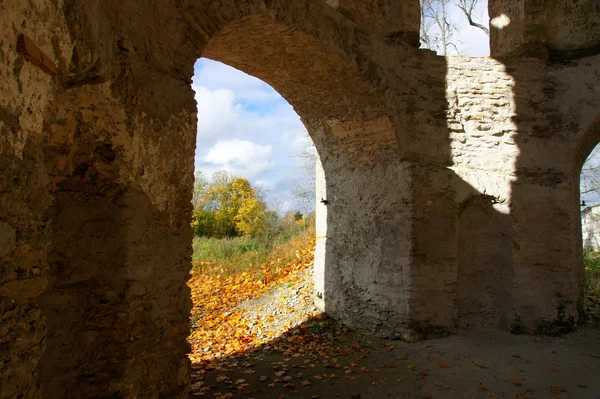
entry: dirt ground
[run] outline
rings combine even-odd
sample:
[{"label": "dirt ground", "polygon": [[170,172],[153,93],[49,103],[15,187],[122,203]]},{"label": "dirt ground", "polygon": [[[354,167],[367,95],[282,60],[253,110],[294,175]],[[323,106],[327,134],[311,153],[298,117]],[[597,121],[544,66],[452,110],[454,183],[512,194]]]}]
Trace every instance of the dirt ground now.
[{"label": "dirt ground", "polygon": [[276,333],[277,338],[266,341],[261,345],[226,357],[215,351],[215,359],[192,364],[192,397],[244,399],[327,398],[401,399],[424,398],[439,399],[518,398],[600,399],[600,306],[600,302],[590,302],[591,317],[586,326],[576,333],[558,337],[515,335],[495,330],[485,330],[462,332],[452,337],[413,343],[380,339],[350,331],[317,312],[306,293],[312,291],[312,277],[310,271],[302,271],[292,281],[277,286],[265,294],[242,303],[238,308],[243,309],[247,320],[265,320],[262,329],[252,328],[247,330],[262,337],[268,332]]},{"label": "dirt ground", "polygon": [[576,333],[560,337],[540,337],[509,334],[497,331],[482,331],[465,333],[452,337],[410,344],[405,342],[385,340],[345,331],[328,319],[316,319],[254,351],[207,363],[193,365],[193,395],[218,398],[478,398],[600,398],[600,330],[585,328]]}]

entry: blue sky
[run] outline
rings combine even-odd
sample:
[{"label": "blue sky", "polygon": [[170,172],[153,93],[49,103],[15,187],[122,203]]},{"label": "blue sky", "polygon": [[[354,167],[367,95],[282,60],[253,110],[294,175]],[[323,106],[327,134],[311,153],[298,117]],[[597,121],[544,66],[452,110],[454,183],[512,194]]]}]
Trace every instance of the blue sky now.
[{"label": "blue sky", "polygon": [[[224,64],[206,59],[199,59],[195,66],[195,73],[192,86],[195,91],[198,105],[198,130],[195,168],[209,178],[217,171],[224,170],[249,179],[254,186],[259,186],[266,198],[282,212],[300,207],[293,198],[292,190],[299,181],[306,180],[306,172],[295,157],[306,144],[303,124],[291,105],[270,86],[262,81]],[[462,41],[460,48],[466,55],[489,55],[488,37],[477,29],[469,27],[459,10],[452,8],[449,13],[460,25]],[[488,11],[481,9],[482,15]]]}]

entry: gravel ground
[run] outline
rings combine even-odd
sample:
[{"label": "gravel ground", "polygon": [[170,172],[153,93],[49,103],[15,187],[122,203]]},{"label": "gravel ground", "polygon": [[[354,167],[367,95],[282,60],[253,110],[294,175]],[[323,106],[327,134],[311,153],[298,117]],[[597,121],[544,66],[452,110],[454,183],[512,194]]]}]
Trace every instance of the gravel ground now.
[{"label": "gravel ground", "polygon": [[[249,300],[237,307],[244,312],[244,318],[251,321],[249,325],[251,332],[260,338],[264,338],[267,332],[274,336],[278,336],[301,324],[310,318],[321,313],[314,305],[311,297],[313,289],[312,276],[312,270],[304,270],[296,275],[291,282],[287,282],[272,289],[260,297]],[[262,321],[262,325],[258,326],[258,321]]]}]

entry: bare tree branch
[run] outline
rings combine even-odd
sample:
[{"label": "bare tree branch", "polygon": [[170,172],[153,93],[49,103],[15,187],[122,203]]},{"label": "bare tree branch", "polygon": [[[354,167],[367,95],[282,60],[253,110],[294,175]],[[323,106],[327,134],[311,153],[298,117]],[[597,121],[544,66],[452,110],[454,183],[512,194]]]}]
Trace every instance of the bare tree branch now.
[{"label": "bare tree branch", "polygon": [[586,160],[582,168],[580,179],[580,195],[591,194],[596,194],[586,198],[598,203],[598,199],[600,196],[600,145],[597,145]]},{"label": "bare tree branch", "polygon": [[306,210],[310,210],[314,203],[316,184],[316,164],[318,160],[316,149],[305,127],[301,132],[302,142],[298,151],[291,156],[295,158],[304,172],[300,179],[295,181],[295,186],[292,190],[297,205]]},{"label": "bare tree branch", "polygon": [[457,25],[449,18],[448,11],[448,6],[451,0],[420,0],[421,8],[421,40],[424,47],[435,51],[441,55],[448,55],[448,51],[452,46],[459,54],[458,46],[454,43],[459,39]]},{"label": "bare tree branch", "polygon": [[457,0],[456,6],[461,9],[467,18],[470,25],[480,29],[486,33],[489,37],[489,28],[473,20],[473,10],[477,4],[478,0]]}]

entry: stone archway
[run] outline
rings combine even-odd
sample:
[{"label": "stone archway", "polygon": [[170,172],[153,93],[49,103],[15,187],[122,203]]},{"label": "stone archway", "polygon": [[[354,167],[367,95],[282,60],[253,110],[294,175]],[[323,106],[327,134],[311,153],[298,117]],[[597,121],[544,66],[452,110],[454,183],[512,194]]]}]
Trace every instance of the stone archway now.
[{"label": "stone archway", "polygon": [[[581,296],[574,225],[578,225],[573,161],[582,127],[598,107],[598,55],[594,43],[568,40],[568,47],[551,47],[559,38],[537,37],[548,29],[528,29],[533,17],[542,16],[531,4],[524,18],[513,0],[495,0],[492,12],[508,12],[516,22],[503,31],[493,32],[492,55],[518,55],[511,59],[442,58],[414,48],[419,18],[418,1],[341,0],[267,1],[128,1],[39,0],[34,8],[18,0],[5,0],[0,7],[9,22],[1,27],[0,71],[8,83],[0,99],[0,228],[2,271],[0,277],[1,337],[10,343],[2,355],[2,396],[59,397],[67,390],[74,397],[185,397],[189,380],[187,333],[190,304],[188,279],[191,232],[189,224],[196,114],[191,78],[194,61],[204,55],[226,62],[269,82],[296,107],[318,148],[326,179],[318,194],[324,198],[319,256],[323,305],[328,312],[350,326],[381,335],[413,340],[453,333],[460,321],[461,290],[485,301],[481,287],[469,287],[468,277],[484,254],[488,265],[494,251],[464,250],[479,232],[480,209],[470,207],[488,194],[507,201],[498,211],[503,222],[484,225],[487,236],[506,256],[495,266],[511,276],[502,283],[502,307],[484,306],[490,319],[517,332],[561,333],[575,328]],[[519,54],[545,55],[541,48],[572,62],[557,65],[544,58],[519,58]],[[21,33],[39,48],[16,46]],[[570,14],[594,18],[595,14],[579,7]],[[539,20],[540,24],[568,26],[568,21]],[[597,25],[585,25],[595,34]],[[469,209],[461,216],[461,203]]]},{"label": "stone archway", "polygon": [[[264,79],[282,93],[301,115],[319,151],[325,173],[335,175],[323,188],[329,202],[319,241],[320,296],[329,313],[357,327],[373,330],[374,325],[382,326],[392,316],[403,324],[405,309],[392,305],[399,292],[386,292],[385,270],[374,269],[356,279],[353,275],[365,259],[381,256],[381,248],[368,245],[374,237],[381,244],[378,221],[371,218],[399,212],[393,207],[398,191],[384,193],[376,178],[365,176],[363,167],[403,188],[402,165],[392,157],[398,152],[394,122],[386,114],[382,93],[353,59],[330,44],[282,22],[244,10],[248,17],[235,14],[230,22],[212,21],[219,26],[205,44],[198,42],[199,26],[191,13],[184,13],[188,48],[184,55],[171,60],[157,58],[135,38],[136,32],[90,32],[84,16],[112,18],[90,4],[71,4],[83,19],[67,22],[75,38],[70,59],[63,59],[65,71],[44,111],[44,130],[47,137],[43,157],[48,180],[47,207],[48,242],[42,292],[31,305],[38,307],[45,327],[44,350],[40,352],[34,369],[44,395],[85,397],[117,394],[124,397],[152,395],[157,392],[172,398],[187,390],[188,372],[187,347],[189,291],[185,284],[189,270],[190,240],[189,218],[195,136],[195,105],[187,74],[198,54],[222,61]],[[348,245],[361,245],[365,254],[345,255]],[[381,284],[374,286],[370,278],[382,273]],[[107,49],[99,43],[113,39],[115,47]],[[400,334],[403,330],[391,326],[386,333]],[[387,231],[405,228],[387,224]],[[372,203],[374,198],[384,199],[383,203]],[[361,220],[361,229],[356,229],[356,219]],[[366,311],[363,315],[352,314],[357,310]]]}]

